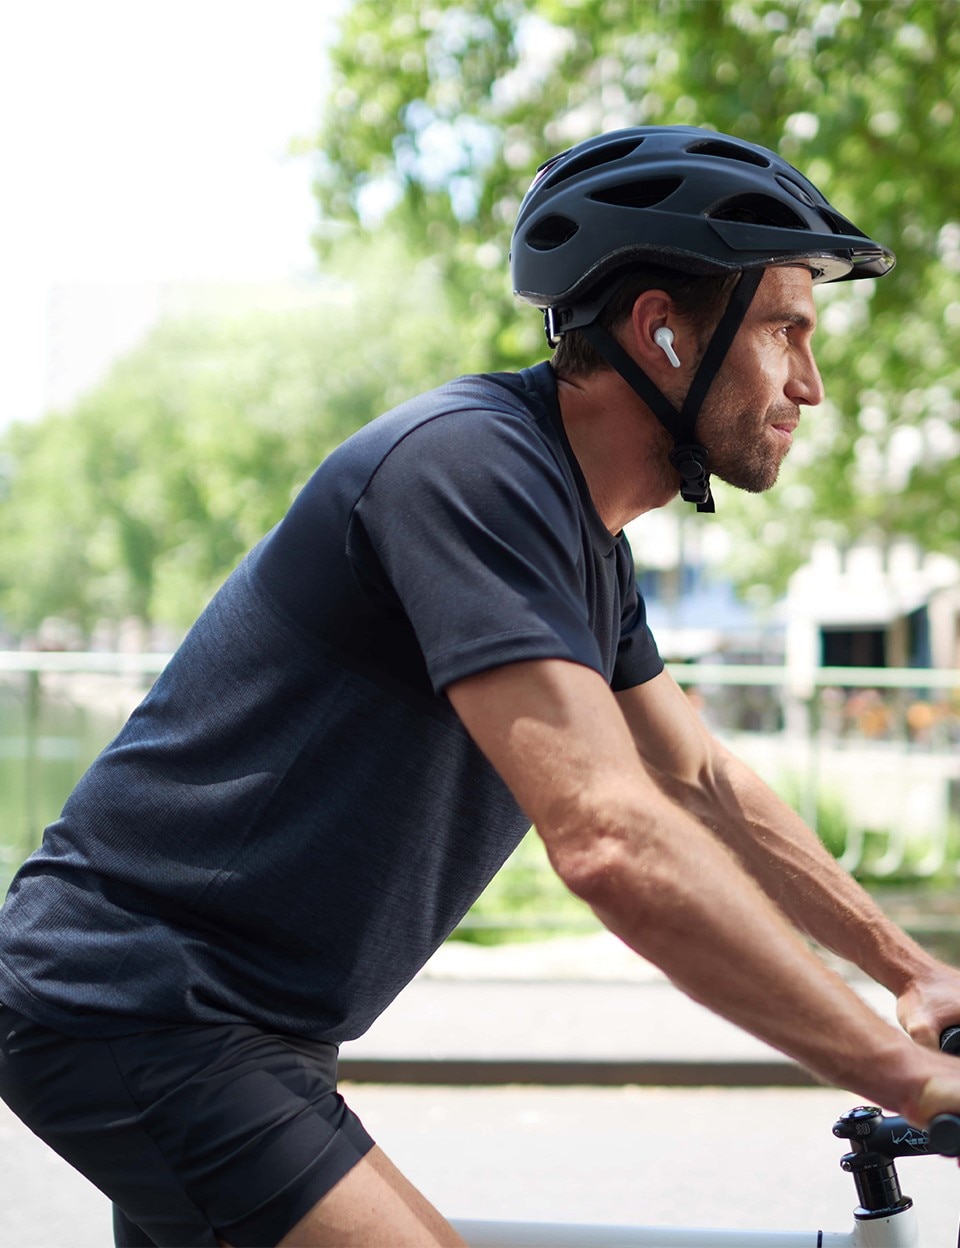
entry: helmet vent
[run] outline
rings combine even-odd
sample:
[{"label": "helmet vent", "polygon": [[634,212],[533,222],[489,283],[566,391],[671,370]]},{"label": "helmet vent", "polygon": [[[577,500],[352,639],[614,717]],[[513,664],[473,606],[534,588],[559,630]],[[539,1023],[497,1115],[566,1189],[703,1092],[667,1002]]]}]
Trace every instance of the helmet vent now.
[{"label": "helmet vent", "polygon": [[814,200],[806,190],[798,183],[792,179],[784,176],[780,174],[776,174],[776,181],[780,185],[798,200],[807,207],[816,208],[817,206]]},{"label": "helmet vent", "polygon": [[591,192],[589,198],[594,201],[616,206],[635,208],[649,208],[661,203],[676,191],[683,184],[684,178],[660,178],[636,180]]},{"label": "helmet vent", "polygon": [[694,154],[718,157],[735,160],[767,169],[770,165],[770,161],[761,154],[736,143],[714,139],[708,139],[692,143],[686,148],[687,152]]},{"label": "helmet vent", "polygon": [[759,194],[745,194],[726,200],[707,213],[708,217],[715,220],[799,230],[809,230],[807,223],[787,205],[770,196]]},{"label": "helmet vent", "polygon": [[825,207],[820,210],[823,216],[837,234],[864,237],[859,229],[845,217],[831,208]]},{"label": "helmet vent", "polygon": [[527,245],[537,251],[550,251],[562,245],[575,235],[579,228],[579,224],[564,215],[552,214],[537,221],[528,232],[525,240]]},{"label": "helmet vent", "polygon": [[549,172],[549,167],[543,171],[547,174],[543,182],[544,187],[550,187],[579,176],[628,156],[637,150],[643,142],[642,138],[632,137],[628,140],[620,140],[603,143],[591,148],[572,160],[566,160],[562,157],[556,159],[553,163],[556,167],[553,173]]}]

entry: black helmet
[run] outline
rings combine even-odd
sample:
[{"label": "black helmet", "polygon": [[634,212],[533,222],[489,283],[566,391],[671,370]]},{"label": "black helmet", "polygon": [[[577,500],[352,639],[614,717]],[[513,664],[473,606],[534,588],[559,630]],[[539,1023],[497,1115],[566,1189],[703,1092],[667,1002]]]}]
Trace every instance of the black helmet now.
[{"label": "black helmet", "polygon": [[648,262],[694,274],[720,274],[777,264],[798,258],[809,259],[817,281],[883,276],[894,266],[895,256],[837,212],[811,182],[771,150],[725,135],[686,125],[617,130],[584,142],[543,163],[521,205],[510,250],[514,293],[542,309],[553,309],[550,319],[556,334],[594,320],[611,291],[611,276],[631,264]]},{"label": "black helmet", "polygon": [[[811,182],[772,151],[723,134],[688,126],[651,126],[613,131],[584,142],[543,163],[521,205],[510,250],[514,294],[543,310],[548,340],[553,347],[561,335],[578,328],[646,403],[675,439],[671,460],[680,475],[682,496],[702,510],[713,510],[706,450],[697,441],[695,427],[699,411],[767,267],[802,261],[818,282],[883,276],[895,265],[894,253],[868,237],[835,210]],[[702,359],[681,410],[676,409],[597,319],[627,269],[643,262],[702,276],[738,273],[742,274]]]}]

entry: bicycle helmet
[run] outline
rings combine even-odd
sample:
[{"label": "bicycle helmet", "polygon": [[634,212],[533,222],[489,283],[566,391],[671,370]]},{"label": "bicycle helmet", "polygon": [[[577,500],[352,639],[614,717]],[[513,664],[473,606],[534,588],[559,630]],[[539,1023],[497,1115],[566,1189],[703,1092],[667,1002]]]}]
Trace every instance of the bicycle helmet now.
[{"label": "bicycle helmet", "polygon": [[[767,266],[805,262],[817,282],[880,277],[896,264],[893,253],[867,236],[833,208],[815,186],[774,152],[730,136],[689,126],[650,126],[615,131],[590,139],[548,160],[540,167],[520,207],[510,252],[513,287],[517,297],[543,310],[548,340],[554,347],[562,334],[578,328],[643,398],[675,438],[674,464],[681,473],[683,495],[704,510],[712,510],[705,450],[695,442],[695,419]],[[596,320],[627,268],[645,262],[700,275],[742,273],[679,413]]]}]

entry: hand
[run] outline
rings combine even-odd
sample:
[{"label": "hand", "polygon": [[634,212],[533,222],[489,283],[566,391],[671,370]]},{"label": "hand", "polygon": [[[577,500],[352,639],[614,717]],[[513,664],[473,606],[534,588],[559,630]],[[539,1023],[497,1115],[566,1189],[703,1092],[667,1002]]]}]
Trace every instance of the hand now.
[{"label": "hand", "polygon": [[916,978],[897,1000],[897,1017],[902,1027],[918,1045],[935,1049],[939,1048],[940,1035],[947,1027],[960,1026],[960,971],[935,961],[922,977]]},{"label": "hand", "polygon": [[[955,1119],[960,1116],[960,1063],[957,1063],[958,1074],[935,1075],[925,1083],[910,1112],[904,1115],[912,1124],[923,1130],[930,1130],[932,1121],[939,1115],[944,1114],[950,1115]],[[960,1167],[960,1156],[956,1162]]]},{"label": "hand", "polygon": [[[948,1028],[960,1025],[960,972],[936,961],[927,973],[917,979],[897,999],[897,1016],[904,1029],[917,1044],[929,1049],[940,1049],[940,1035]],[[940,1113],[960,1114],[960,1062],[955,1058],[946,1058],[942,1070],[926,1080],[911,1112],[906,1115],[915,1125],[925,1129],[933,1118]]]}]

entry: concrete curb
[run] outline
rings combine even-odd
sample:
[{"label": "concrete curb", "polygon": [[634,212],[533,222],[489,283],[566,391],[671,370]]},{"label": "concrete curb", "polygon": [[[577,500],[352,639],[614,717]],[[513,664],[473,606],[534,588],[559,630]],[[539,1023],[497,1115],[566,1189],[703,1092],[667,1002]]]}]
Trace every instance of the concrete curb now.
[{"label": "concrete curb", "polygon": [[339,1079],[346,1082],[389,1084],[454,1086],[502,1086],[511,1085],[616,1087],[632,1085],[654,1087],[817,1087],[822,1085],[804,1069],[786,1060],[700,1061],[580,1059],[471,1058],[347,1057],[339,1062]]}]

